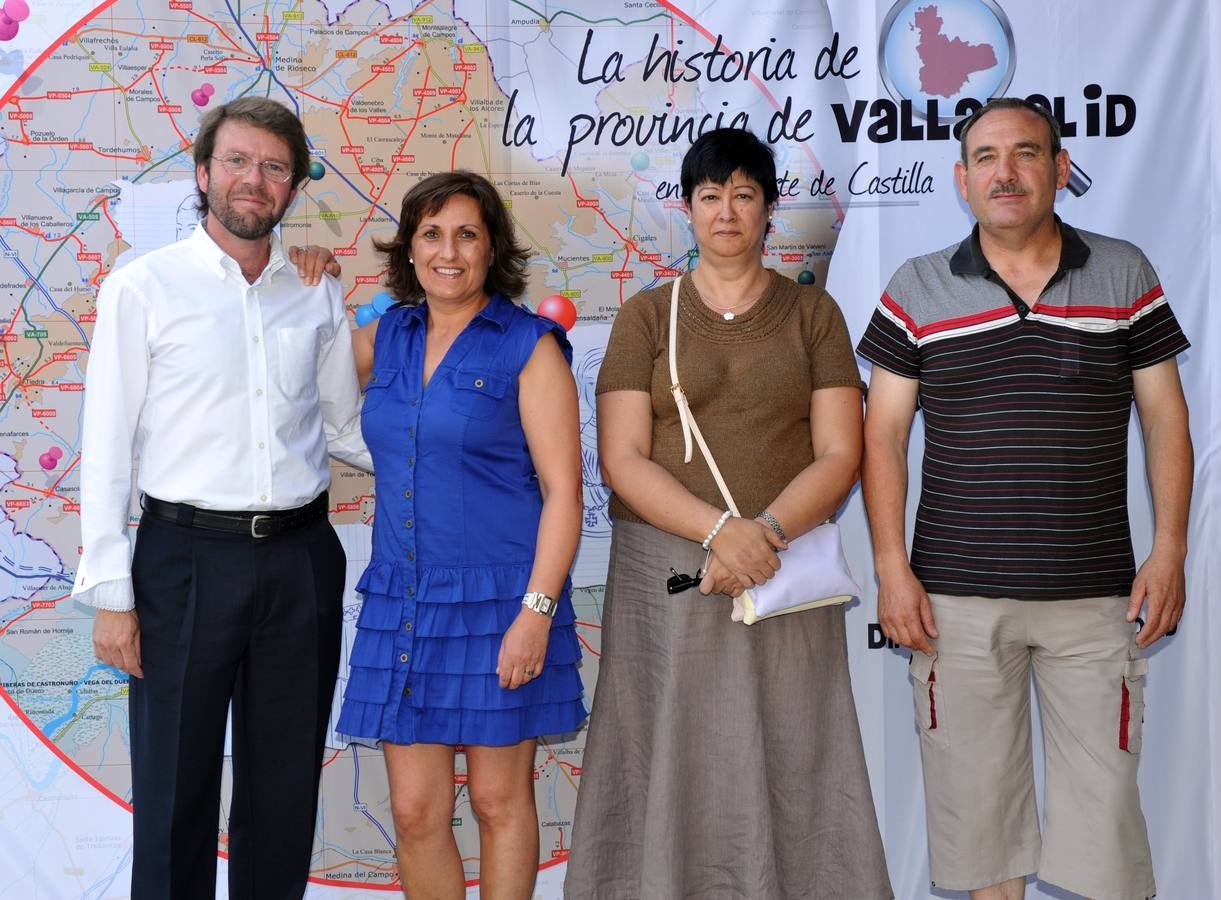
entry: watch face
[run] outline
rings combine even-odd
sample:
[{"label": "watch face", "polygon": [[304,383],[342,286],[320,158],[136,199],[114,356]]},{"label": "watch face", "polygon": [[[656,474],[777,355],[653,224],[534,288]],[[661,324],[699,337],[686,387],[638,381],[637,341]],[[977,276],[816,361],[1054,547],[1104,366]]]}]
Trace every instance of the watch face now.
[{"label": "watch face", "polygon": [[523,605],[538,613],[546,615],[553,615],[558,605],[556,600],[540,592],[532,592],[527,594],[523,598]]}]

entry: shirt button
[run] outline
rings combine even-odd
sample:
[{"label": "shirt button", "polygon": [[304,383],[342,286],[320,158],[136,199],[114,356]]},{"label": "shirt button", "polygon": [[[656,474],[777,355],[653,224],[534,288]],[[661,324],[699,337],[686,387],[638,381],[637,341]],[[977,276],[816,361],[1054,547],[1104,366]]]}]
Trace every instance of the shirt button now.
[{"label": "shirt button", "polygon": [[412,693],[411,686],[405,686],[402,694],[406,697],[410,697]]},{"label": "shirt button", "polygon": [[413,466],[414,464],[414,457],[408,457],[407,462],[408,466]]},{"label": "shirt button", "polygon": [[413,528],[413,524],[414,524],[412,519],[407,519],[404,524],[406,528],[410,529]]},{"label": "shirt button", "polygon": [[405,652],[400,654],[400,662],[407,663],[409,659],[409,654]]},{"label": "shirt button", "polygon": [[260,341],[260,337],[256,334],[253,338],[253,342],[255,343],[259,343]]},{"label": "shirt button", "polygon": [[409,437],[414,437],[415,435],[415,431],[414,427],[409,427],[408,430]]},{"label": "shirt button", "polygon": [[263,395],[263,391],[260,387],[260,389],[256,389],[256,396],[261,396]]},{"label": "shirt button", "polygon": [[377,375],[371,375],[370,380],[369,378],[370,383],[373,383],[377,382]]},{"label": "shirt button", "polygon": [[483,378],[476,378],[473,385],[477,388],[483,388],[485,383]]},{"label": "shirt button", "polygon": [[410,622],[406,622],[403,629],[407,632],[411,631],[414,625]]},{"label": "shirt button", "polygon": [[261,441],[258,445],[259,449],[264,449],[265,447],[265,443]]},{"label": "shirt button", "polygon": [[417,400],[419,399],[414,399],[410,402],[412,406],[417,406],[419,401]]},{"label": "shirt button", "polygon": [[407,499],[411,499],[413,495],[413,491],[410,489],[406,489],[404,492],[404,497]]},{"label": "shirt button", "polygon": [[406,557],[408,561],[414,561],[415,555],[413,551],[407,551]]},{"label": "shirt button", "polygon": [[408,586],[405,591],[408,597],[414,596],[415,591],[413,586]]}]

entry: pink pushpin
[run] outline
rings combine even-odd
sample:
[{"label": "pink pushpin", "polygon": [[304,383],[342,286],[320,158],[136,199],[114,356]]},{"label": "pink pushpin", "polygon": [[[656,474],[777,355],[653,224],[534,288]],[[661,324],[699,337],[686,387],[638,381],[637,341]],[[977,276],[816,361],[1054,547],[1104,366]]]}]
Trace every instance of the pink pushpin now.
[{"label": "pink pushpin", "polygon": [[44,470],[51,470],[55,468],[57,460],[50,452],[45,452],[38,457],[39,463]]},{"label": "pink pushpin", "polygon": [[28,18],[30,12],[28,4],[23,0],[6,0],[3,4],[3,11],[6,16],[14,22],[19,23]]},{"label": "pink pushpin", "polygon": [[203,92],[206,97],[211,98],[215,92],[214,86],[209,82],[203,82],[200,87],[199,90]]},{"label": "pink pushpin", "polygon": [[63,451],[58,445],[54,445],[47,451],[57,462],[63,455]]},{"label": "pink pushpin", "polygon": [[17,35],[19,28],[18,23],[5,14],[0,12],[0,41],[9,41]]},{"label": "pink pushpin", "polygon": [[209,96],[201,89],[197,89],[192,91],[190,95],[192,102],[196,105],[201,107],[206,106],[209,102]]}]

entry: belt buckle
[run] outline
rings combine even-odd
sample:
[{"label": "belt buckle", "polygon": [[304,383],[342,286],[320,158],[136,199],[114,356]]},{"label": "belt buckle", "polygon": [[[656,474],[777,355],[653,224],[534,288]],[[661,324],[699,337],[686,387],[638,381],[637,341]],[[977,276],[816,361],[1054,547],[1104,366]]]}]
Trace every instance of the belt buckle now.
[{"label": "belt buckle", "polygon": [[256,514],[250,519],[251,533],[251,537],[256,539],[271,536],[273,532],[270,530],[260,534],[259,527],[260,519],[271,525],[274,521],[273,517],[266,515]]}]

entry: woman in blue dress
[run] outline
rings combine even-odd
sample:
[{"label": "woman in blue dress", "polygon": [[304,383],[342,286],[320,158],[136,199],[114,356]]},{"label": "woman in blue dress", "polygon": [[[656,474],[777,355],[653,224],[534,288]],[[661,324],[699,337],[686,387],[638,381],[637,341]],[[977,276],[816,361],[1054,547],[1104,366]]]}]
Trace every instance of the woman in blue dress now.
[{"label": "woman in blue dress", "polygon": [[372,559],[357,588],[365,595],[338,730],[355,740],[382,742],[387,765],[402,887],[410,897],[464,897],[464,871],[452,830],[455,745],[465,747],[470,799],[479,823],[481,880],[485,896],[528,898],[539,863],[533,772],[537,736],[575,730],[586,717],[577,666],[580,656],[567,576],[577,546],[582,508],[577,391],[570,368],[571,348],[561,327],[515,304],[525,287],[526,252],[516,241],[503,201],[489,181],[467,171],[427,177],[406,194],[396,237],[376,246],[387,257],[386,285],[399,304],[354,335],[364,391],[363,431],[377,470]]}]

